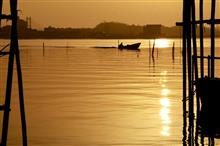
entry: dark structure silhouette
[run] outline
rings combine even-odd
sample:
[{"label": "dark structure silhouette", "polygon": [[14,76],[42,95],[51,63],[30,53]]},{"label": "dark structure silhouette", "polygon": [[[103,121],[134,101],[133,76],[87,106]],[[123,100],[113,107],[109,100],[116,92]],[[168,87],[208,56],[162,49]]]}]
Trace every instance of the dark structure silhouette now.
[{"label": "dark structure silhouette", "polygon": [[[27,134],[26,125],[25,114],[24,101],[23,88],[22,77],[20,59],[19,52],[17,24],[17,18],[18,20],[17,11],[18,13],[17,6],[17,0],[10,0],[10,15],[8,15],[2,14],[2,1],[4,0],[0,0],[0,20],[2,19],[11,20],[10,35],[10,45],[6,46],[0,50],[0,57],[7,57],[8,55],[8,67],[7,80],[5,96],[5,103],[2,105],[0,105],[0,110],[3,111],[3,117],[2,136],[0,146],[5,146],[7,145],[7,141],[9,122],[9,115],[10,111],[11,95],[12,90],[13,74],[14,62],[16,62],[17,73],[18,81],[19,99],[20,109],[20,113],[22,129],[23,142],[23,146],[27,146]],[[8,46],[10,47],[8,52],[6,50]]]},{"label": "dark structure silhouette", "polygon": [[[219,137],[220,129],[219,125],[220,121],[216,114],[220,111],[219,105],[220,101],[218,97],[218,88],[220,84],[220,79],[215,77],[215,59],[220,59],[220,58],[215,56],[215,36],[216,30],[215,25],[219,23],[219,19],[215,19],[215,14],[216,0],[211,0],[211,15],[210,19],[206,20],[203,19],[203,0],[200,0],[199,3],[200,20],[196,20],[195,9],[195,0],[183,0],[183,22],[176,24],[183,27],[182,35],[183,41],[182,51],[183,59],[183,145],[187,144],[190,146],[198,145],[199,135],[200,137],[200,143],[204,145],[204,137],[208,137],[209,146],[215,146],[214,139]],[[210,34],[211,44],[210,54],[208,56],[204,56],[204,23],[209,24],[211,28]],[[197,47],[197,31],[196,25],[199,24],[200,29],[200,48]],[[204,63],[204,59],[208,59],[208,63],[207,68],[208,71],[206,75],[204,71],[205,69]],[[194,113],[194,105],[196,105],[196,113]],[[197,55],[197,52],[200,52],[200,55]],[[193,124],[196,119],[196,125]],[[186,134],[188,129],[188,135]],[[200,59],[200,62],[197,60]]]}]

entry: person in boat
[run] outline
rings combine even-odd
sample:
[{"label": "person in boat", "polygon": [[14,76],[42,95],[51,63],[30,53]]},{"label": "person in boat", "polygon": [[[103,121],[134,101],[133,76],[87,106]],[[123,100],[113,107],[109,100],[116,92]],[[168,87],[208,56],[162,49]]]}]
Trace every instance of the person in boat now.
[{"label": "person in boat", "polygon": [[123,49],[123,43],[122,42],[118,45],[118,49]]}]

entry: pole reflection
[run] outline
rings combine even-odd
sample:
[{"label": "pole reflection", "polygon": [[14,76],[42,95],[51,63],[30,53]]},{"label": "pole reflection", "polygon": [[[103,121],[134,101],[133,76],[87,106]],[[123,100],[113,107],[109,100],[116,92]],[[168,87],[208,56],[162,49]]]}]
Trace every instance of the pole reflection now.
[{"label": "pole reflection", "polygon": [[170,125],[171,121],[170,116],[170,101],[169,97],[170,91],[167,87],[166,85],[167,81],[167,71],[162,71],[160,75],[161,93],[160,103],[161,107],[160,111],[160,115],[162,126],[160,134],[163,136],[170,136]]}]

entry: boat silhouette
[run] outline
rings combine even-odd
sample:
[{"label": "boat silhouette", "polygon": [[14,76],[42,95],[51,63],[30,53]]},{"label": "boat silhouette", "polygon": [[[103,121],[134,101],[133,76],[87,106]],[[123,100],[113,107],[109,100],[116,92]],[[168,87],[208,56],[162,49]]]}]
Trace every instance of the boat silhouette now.
[{"label": "boat silhouette", "polygon": [[126,45],[123,45],[123,43],[118,44],[118,49],[123,50],[123,49],[132,50],[140,51],[139,47],[141,43],[139,42],[139,43],[130,44]]}]

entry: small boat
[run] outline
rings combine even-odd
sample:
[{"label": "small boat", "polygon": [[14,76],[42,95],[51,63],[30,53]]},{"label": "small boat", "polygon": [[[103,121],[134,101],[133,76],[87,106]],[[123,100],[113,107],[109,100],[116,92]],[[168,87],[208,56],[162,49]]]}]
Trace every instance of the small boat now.
[{"label": "small boat", "polygon": [[121,42],[118,46],[118,49],[123,50],[123,49],[132,50],[140,51],[139,47],[141,43],[137,43],[125,45],[124,46]]}]

